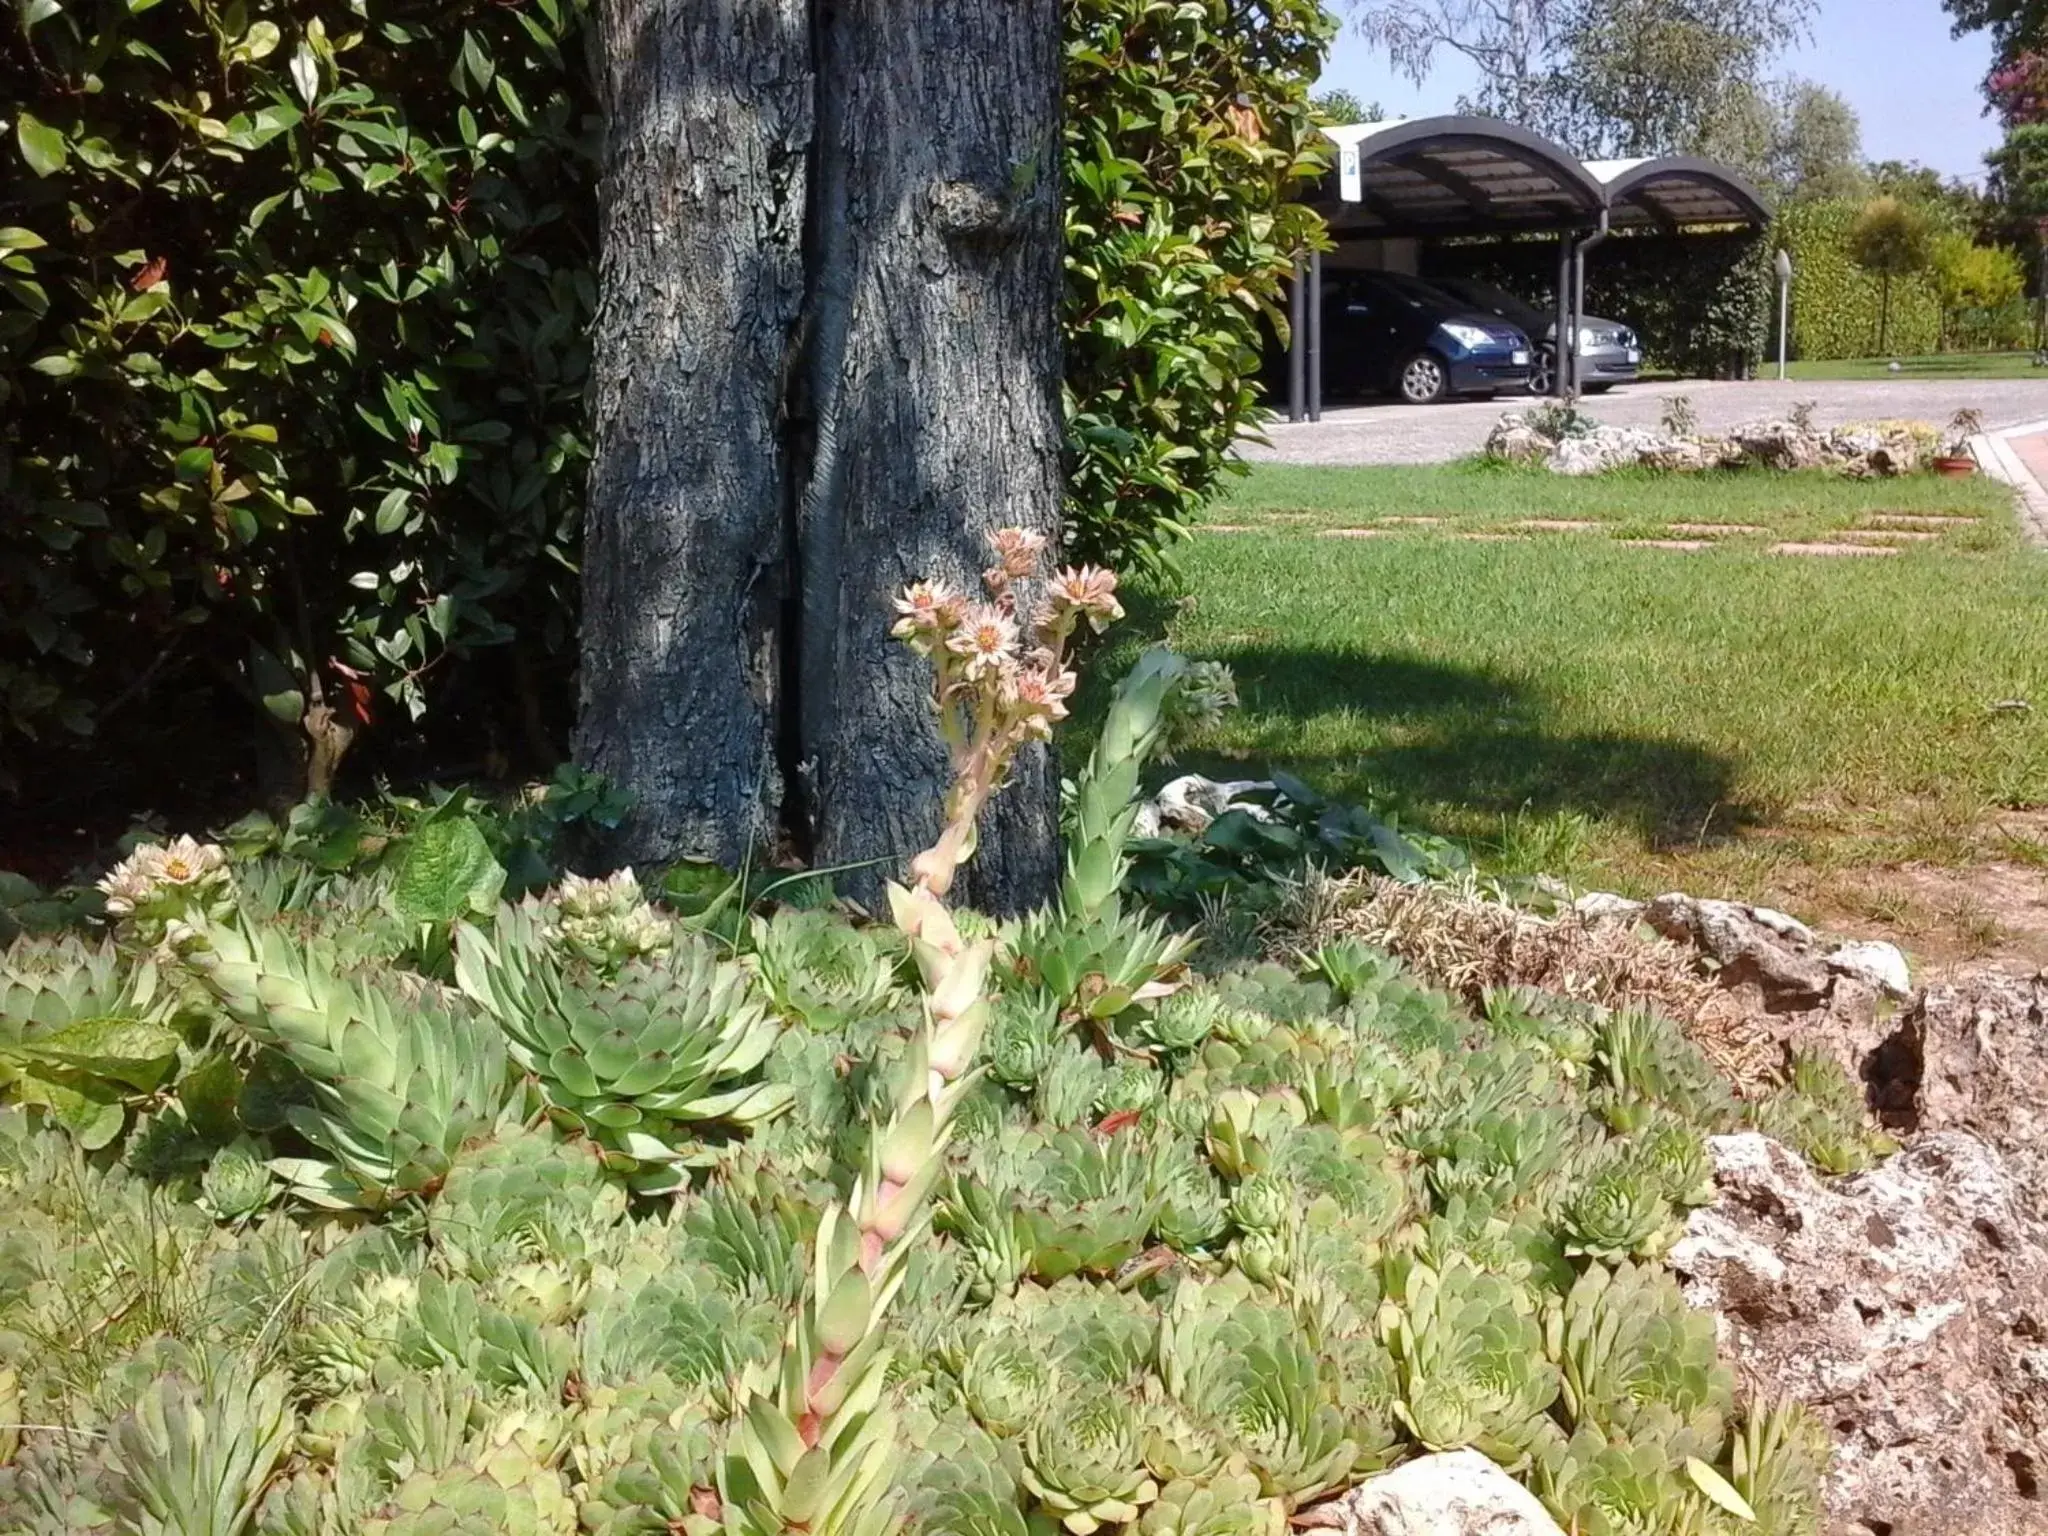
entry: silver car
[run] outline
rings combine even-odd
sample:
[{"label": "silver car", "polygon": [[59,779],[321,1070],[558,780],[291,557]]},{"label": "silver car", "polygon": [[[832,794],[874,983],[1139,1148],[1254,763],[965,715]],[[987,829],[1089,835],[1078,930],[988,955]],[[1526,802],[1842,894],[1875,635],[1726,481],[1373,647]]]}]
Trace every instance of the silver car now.
[{"label": "silver car", "polygon": [[[1433,285],[1476,307],[1504,317],[1524,330],[1538,344],[1529,384],[1531,392],[1546,395],[1553,391],[1556,354],[1556,319],[1492,284],[1468,278],[1432,278]],[[1586,393],[1602,393],[1620,383],[1634,382],[1639,376],[1642,359],[1641,341],[1633,330],[1620,322],[1582,315],[1578,335],[1579,383]]]}]

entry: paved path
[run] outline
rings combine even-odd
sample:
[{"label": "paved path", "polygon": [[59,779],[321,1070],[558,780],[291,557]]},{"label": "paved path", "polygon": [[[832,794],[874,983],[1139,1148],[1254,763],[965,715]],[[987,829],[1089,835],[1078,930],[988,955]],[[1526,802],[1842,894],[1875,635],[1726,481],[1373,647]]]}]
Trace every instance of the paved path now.
[{"label": "paved path", "polygon": [[[2023,424],[2048,422],[2048,380],[1900,380],[1847,382],[1684,382],[1625,386],[1583,402],[1594,418],[1617,425],[1656,426],[1668,396],[1683,394],[1691,400],[1702,428],[1713,430],[1786,413],[1798,402],[1813,401],[1820,424],[1887,418],[1923,419],[1943,425],[1961,408],[1978,409],[1992,435]],[[1433,406],[1394,404],[1348,405],[1326,411],[1322,422],[1291,425],[1281,421],[1269,428],[1271,447],[1246,443],[1247,459],[1323,465],[1427,464],[1445,462],[1477,453],[1501,412],[1536,403],[1528,397],[1502,397],[1492,401],[1462,401]]]}]

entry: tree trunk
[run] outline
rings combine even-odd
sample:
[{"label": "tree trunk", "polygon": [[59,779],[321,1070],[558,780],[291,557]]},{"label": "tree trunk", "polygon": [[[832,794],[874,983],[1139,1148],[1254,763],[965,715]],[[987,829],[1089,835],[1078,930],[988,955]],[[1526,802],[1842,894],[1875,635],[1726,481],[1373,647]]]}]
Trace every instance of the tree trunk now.
[{"label": "tree trunk", "polygon": [[[930,710],[926,667],[888,638],[891,598],[904,583],[935,572],[971,586],[985,560],[984,533],[1006,523],[1052,532],[1059,498],[1059,13],[1052,0],[605,0],[601,36],[609,119],[586,593],[581,756],[636,797],[617,854],[644,862],[695,854],[731,863],[772,838],[820,864],[880,863],[841,886],[869,896],[937,834],[947,769]],[[1056,876],[1056,774],[1041,751],[1029,756],[985,825],[971,897],[1004,909],[1037,900]]]},{"label": "tree trunk", "polygon": [[587,488],[578,757],[634,797],[612,853],[635,863],[706,857],[731,866],[772,838],[782,791],[776,753],[787,582],[789,467],[782,446],[784,397],[805,290],[804,220],[813,77],[805,0],[604,0],[597,47],[608,125],[600,197],[600,307],[593,332],[592,467]]}]

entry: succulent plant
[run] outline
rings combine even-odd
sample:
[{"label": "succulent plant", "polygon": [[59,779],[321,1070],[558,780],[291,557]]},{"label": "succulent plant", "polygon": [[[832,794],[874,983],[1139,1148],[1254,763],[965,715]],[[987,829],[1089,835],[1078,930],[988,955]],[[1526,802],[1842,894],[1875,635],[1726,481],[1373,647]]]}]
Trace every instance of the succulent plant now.
[{"label": "succulent plant", "polygon": [[956,1178],[949,1183],[935,1215],[935,1226],[955,1237],[963,1247],[973,1295],[980,1300],[1011,1293],[1031,1268],[1034,1249],[1033,1227],[1016,1208],[1014,1190],[1006,1185],[992,1187],[976,1180]]},{"label": "succulent plant", "polygon": [[0,1090],[14,1101],[35,1106],[91,1150],[112,1143],[128,1122],[128,1103],[157,1088],[173,1070],[185,1039],[175,1020],[176,998],[149,959],[131,960],[110,941],[92,947],[68,935],[48,945],[19,940],[0,957]]},{"label": "succulent plant", "polygon": [[1164,1484],[1157,1499],[1142,1514],[1137,1529],[1141,1536],[1281,1536],[1287,1525],[1282,1502],[1262,1496],[1258,1479],[1247,1472],[1225,1472],[1207,1481],[1182,1479]]},{"label": "succulent plant", "polygon": [[1384,951],[1372,948],[1354,938],[1344,937],[1328,942],[1304,957],[1309,975],[1330,989],[1336,1004],[1343,1006],[1364,1002],[1377,994],[1388,981],[1400,974],[1400,964]]},{"label": "succulent plant", "polygon": [[109,1455],[117,1478],[113,1506],[125,1529],[168,1536],[237,1536],[252,1521],[272,1472],[291,1443],[293,1420],[282,1373],[253,1373],[245,1363],[214,1358],[202,1384],[174,1375],[155,1380],[110,1431]]},{"label": "succulent plant", "polygon": [[1001,1328],[985,1333],[972,1347],[959,1374],[963,1402],[976,1421],[991,1434],[1006,1440],[1022,1435],[1047,1405],[1060,1393],[1060,1375],[1046,1341],[1017,1328]]},{"label": "succulent plant", "polygon": [[505,1099],[506,1070],[502,1036],[488,1021],[429,983],[401,988],[388,982],[336,975],[317,950],[301,948],[281,933],[233,921],[208,926],[184,954],[227,1011],[257,1042],[274,1048],[306,1077],[314,1103],[287,1107],[288,1123],[334,1160],[329,1164],[293,1159],[274,1164],[300,1197],[317,1205],[378,1207],[439,1189],[462,1145],[489,1130]]},{"label": "succulent plant", "polygon": [[1542,1358],[1542,1335],[1528,1294],[1514,1283],[1459,1262],[1440,1270],[1410,1261],[1390,1286],[1381,1306],[1380,1331],[1396,1363],[1400,1393],[1394,1411],[1412,1436],[1431,1451],[1473,1446],[1509,1466],[1525,1462],[1560,1388],[1556,1369]]},{"label": "succulent plant", "polygon": [[615,971],[629,960],[653,958],[669,948],[674,938],[669,923],[646,900],[631,869],[622,869],[601,880],[568,875],[555,893],[555,919],[544,931],[566,956],[603,971]]},{"label": "succulent plant", "polygon": [[[1606,1437],[1584,1427],[1565,1441],[1562,1437],[1547,1445],[1535,1465],[1535,1484],[1543,1500],[1567,1527],[1589,1536],[1716,1536],[1730,1528],[1716,1519],[1712,1503],[1688,1474],[1688,1465],[1659,1443]],[[1693,1462],[1707,1478],[1719,1482],[1718,1474],[1701,1462]],[[1753,1522],[1744,1522],[1738,1528],[1748,1530]]]},{"label": "succulent plant", "polygon": [[1000,993],[994,1000],[984,1051],[989,1075],[1004,1086],[1025,1094],[1031,1092],[1055,1061],[1066,1032],[1059,1016],[1059,1001],[1048,993],[1032,990],[1013,990]]},{"label": "succulent plant", "polygon": [[1030,1273],[1049,1282],[1076,1273],[1111,1275],[1143,1249],[1162,1201],[1153,1187],[1150,1150],[1129,1132],[1100,1139],[1069,1130],[1052,1138],[1034,1160],[1029,1184],[1021,1191],[1017,1214],[1030,1243]]},{"label": "succulent plant", "polygon": [[1591,1150],[1575,1187],[1562,1204],[1559,1221],[1567,1253],[1612,1262],[1632,1257],[1655,1258],[1676,1238],[1679,1230],[1660,1179],[1640,1165],[1624,1145]]},{"label": "succulent plant", "polygon": [[1003,1448],[976,1426],[955,1416],[937,1419],[925,1414],[905,1424],[905,1443],[909,1450],[897,1484],[904,1494],[909,1526],[930,1536],[1030,1536],[1034,1530],[1050,1529],[1050,1522],[1028,1522],[1022,1509],[1017,1481]]},{"label": "succulent plant", "polygon": [[1716,1359],[1713,1317],[1689,1308],[1668,1275],[1652,1267],[1625,1263],[1612,1270],[1592,1264],[1546,1321],[1546,1350],[1561,1374],[1561,1406],[1573,1427],[1589,1423],[1606,1432],[1641,1437],[1654,1427],[1667,1445],[1680,1453],[1705,1457],[1718,1454],[1734,1395],[1733,1374]]},{"label": "succulent plant", "polygon": [[[712,1423],[695,1404],[660,1416],[648,1411],[629,1429],[616,1408],[616,1389],[599,1389],[612,1395],[588,1402],[578,1428],[580,1442],[572,1450],[583,1491],[578,1510],[581,1526],[595,1536],[710,1536],[719,1529],[719,1502],[713,1486],[717,1445]],[[593,1419],[607,1426],[593,1437],[588,1427]]]},{"label": "succulent plant", "polygon": [[632,960],[612,976],[559,964],[538,936],[538,907],[501,907],[491,936],[466,925],[459,936],[456,969],[462,989],[500,1021],[516,1063],[539,1080],[553,1112],[603,1147],[608,1162],[628,1174],[642,1191],[661,1192],[680,1187],[699,1127],[717,1121],[745,1127],[787,1109],[794,1097],[785,1085],[760,1081],[756,1073],[778,1034],[739,967],[716,960],[703,939],[681,939],[662,960]]},{"label": "succulent plant", "polygon": [[801,911],[784,908],[772,917],[753,920],[754,960],[773,1005],[786,1018],[815,1030],[831,1031],[887,1010],[895,985],[892,962],[873,935],[824,910]]},{"label": "succulent plant", "polygon": [[1104,1526],[1129,1524],[1160,1492],[1144,1461],[1138,1409],[1132,1400],[1112,1390],[1098,1388],[1070,1393],[1040,1411],[1022,1437],[1022,1482],[1026,1489],[1074,1536],[1090,1536]]},{"label": "succulent plant", "polygon": [[1281,1499],[1289,1510],[1345,1483],[1359,1454],[1358,1443],[1349,1437],[1316,1344],[1291,1309],[1257,1302],[1242,1281],[1206,1285],[1189,1279],[1177,1287],[1163,1319],[1160,1352],[1162,1374],[1173,1397],[1199,1421],[1212,1425],[1226,1447],[1246,1461],[1267,1497]]},{"label": "succulent plant", "polygon": [[1233,1181],[1267,1169],[1272,1163],[1275,1146],[1307,1121],[1307,1109],[1299,1094],[1287,1091],[1258,1094],[1242,1088],[1229,1088],[1213,1100],[1206,1138],[1208,1157],[1219,1174]]},{"label": "succulent plant", "polygon": [[1753,1396],[1746,1406],[1742,1427],[1732,1438],[1730,1482],[1754,1513],[1756,1536],[1804,1536],[1816,1528],[1821,1507],[1822,1482],[1833,1453],[1826,1430],[1803,1405],[1790,1399],[1774,1402]]},{"label": "succulent plant", "polygon": [[1074,1015],[1101,1026],[1130,1009],[1171,995],[1181,984],[1194,939],[1171,930],[1165,921],[1126,913],[1113,905],[1092,915],[1079,918],[1051,908],[1025,919],[1009,942],[1019,977],[1027,984],[1045,989]]},{"label": "succulent plant", "polygon": [[1596,1061],[1600,1078],[1608,1090],[1604,1103],[1616,1130],[1631,1129],[1632,1106],[1648,1101],[1663,1105],[1697,1128],[1710,1133],[1731,1129],[1739,1117],[1732,1091],[1675,1023],[1646,1009],[1626,1008],[1609,1012],[1596,1024]]},{"label": "succulent plant", "polygon": [[1824,1174],[1842,1175],[1863,1170],[1878,1158],[1897,1150],[1898,1144],[1874,1126],[1859,1089],[1833,1057],[1819,1051],[1804,1049],[1794,1052],[1786,1082],[1774,1093],[1749,1105],[1747,1117],[1751,1126],[1795,1149]]},{"label": "succulent plant", "polygon": [[543,1128],[531,1130],[502,1126],[491,1140],[459,1151],[428,1215],[428,1237],[452,1268],[482,1282],[526,1260],[574,1260],[587,1257],[626,1213],[627,1192],[609,1177],[588,1143],[567,1142]]},{"label": "succulent plant", "polygon": [[244,1135],[215,1152],[201,1175],[199,1205],[217,1220],[233,1223],[249,1221],[270,1206],[281,1191],[269,1164],[267,1149]]},{"label": "succulent plant", "polygon": [[1202,988],[1186,988],[1159,1002],[1155,1008],[1136,1015],[1127,1034],[1127,1044],[1169,1067],[1192,1057],[1211,1036],[1223,1003],[1215,992]]}]

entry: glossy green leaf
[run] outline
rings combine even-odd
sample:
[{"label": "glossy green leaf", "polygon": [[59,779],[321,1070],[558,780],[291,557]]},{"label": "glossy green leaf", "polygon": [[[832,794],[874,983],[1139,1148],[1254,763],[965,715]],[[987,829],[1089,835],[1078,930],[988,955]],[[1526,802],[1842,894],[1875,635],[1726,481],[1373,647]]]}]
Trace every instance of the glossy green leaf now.
[{"label": "glossy green leaf", "polygon": [[61,131],[41,121],[24,109],[16,117],[16,138],[23,159],[38,177],[47,177],[63,170],[68,161],[68,150],[65,136]]}]

